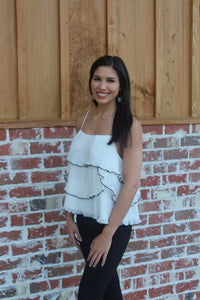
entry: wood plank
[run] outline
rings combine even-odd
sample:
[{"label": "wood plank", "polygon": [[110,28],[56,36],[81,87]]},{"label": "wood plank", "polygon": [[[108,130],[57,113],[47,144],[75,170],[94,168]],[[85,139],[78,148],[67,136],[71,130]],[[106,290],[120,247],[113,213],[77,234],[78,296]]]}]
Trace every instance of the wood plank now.
[{"label": "wood plank", "polygon": [[17,23],[17,44],[18,66],[18,97],[19,117],[20,119],[24,119],[28,118],[30,110],[29,104],[28,81],[28,70],[27,43],[27,27],[26,25],[27,21],[26,17],[27,13],[27,6],[28,2],[26,1],[20,0],[16,0]]},{"label": "wood plank", "polygon": [[60,59],[61,65],[60,63],[61,83],[61,118],[64,119],[69,119],[70,117],[70,86],[69,81],[70,83],[69,64],[69,29],[68,0],[60,0]]},{"label": "wood plank", "polygon": [[59,41],[59,6],[57,0],[36,0],[32,1],[22,0],[17,0],[18,40],[19,81],[20,119],[51,119],[60,117],[60,68]]},{"label": "wood plank", "polygon": [[108,31],[108,53],[112,55],[119,55],[125,61],[130,75],[131,85],[131,92],[132,96],[131,99],[132,109],[138,117],[153,117],[154,113],[154,109],[155,93],[154,89],[155,81],[155,70],[154,29],[154,0],[133,0],[135,1],[125,0],[123,2],[119,0],[107,0]]},{"label": "wood plank", "polygon": [[156,117],[160,118],[177,117],[184,117],[189,116],[189,93],[190,55],[190,0],[156,0]]},{"label": "wood plank", "polygon": [[8,119],[13,120],[17,119],[18,115],[18,108],[17,101],[18,103],[17,90],[17,62],[16,55],[17,57],[16,44],[16,36],[15,25],[16,21],[15,0],[1,0],[0,3],[0,120],[4,120]]},{"label": "wood plank", "polygon": [[200,117],[200,0],[193,0],[191,6],[192,4],[192,9],[191,7],[192,12],[191,33],[191,91],[190,112],[190,116],[195,117]]},{"label": "wood plank", "polygon": [[88,85],[89,73],[91,65],[97,58],[107,53],[106,36],[106,1],[92,0],[94,1],[86,0],[74,0],[69,2],[69,32],[70,40],[69,44],[70,58],[70,96],[71,118],[75,119],[77,115],[82,111],[87,110],[93,105],[90,97]]}]

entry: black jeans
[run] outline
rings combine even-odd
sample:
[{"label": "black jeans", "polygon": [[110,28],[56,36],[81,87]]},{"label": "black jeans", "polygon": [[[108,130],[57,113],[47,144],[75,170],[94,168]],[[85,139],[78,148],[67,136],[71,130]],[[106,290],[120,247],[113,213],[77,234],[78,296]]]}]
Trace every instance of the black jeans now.
[{"label": "black jeans", "polygon": [[90,250],[90,246],[94,238],[98,236],[102,231],[105,225],[99,223],[92,218],[85,217],[81,215],[77,215],[77,224],[81,235],[83,240],[80,245],[86,264],[82,278],[80,283],[78,296],[78,300],[123,300],[117,270],[117,266],[118,266],[127,246],[130,237],[132,225],[125,226],[121,224],[113,236],[111,247],[108,254],[105,265],[101,268],[101,260],[95,268],[89,266],[87,259]]}]

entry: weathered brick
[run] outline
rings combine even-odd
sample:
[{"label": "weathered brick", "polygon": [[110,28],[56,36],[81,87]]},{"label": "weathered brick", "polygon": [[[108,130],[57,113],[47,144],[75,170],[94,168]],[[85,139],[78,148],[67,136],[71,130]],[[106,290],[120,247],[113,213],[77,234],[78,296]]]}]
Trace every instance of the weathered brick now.
[{"label": "weathered brick", "polygon": [[13,170],[22,170],[31,169],[40,168],[42,166],[42,162],[41,158],[29,158],[31,157],[23,159],[22,158],[20,159],[12,159],[11,162],[11,166]]},{"label": "weathered brick", "polygon": [[61,153],[61,142],[54,143],[40,142],[33,142],[35,143],[30,143],[30,153],[33,154],[40,154],[57,153]]},{"label": "weathered brick", "polygon": [[47,139],[53,139],[51,138],[56,139],[61,138],[65,139],[68,138],[72,138],[74,133],[74,128],[72,127],[56,127],[52,128],[44,128],[44,137]]},{"label": "weathered brick", "polygon": [[161,233],[161,226],[151,226],[153,227],[149,227],[142,229],[136,229],[136,233],[138,239],[139,238],[150,236],[154,236],[162,234]]},{"label": "weathered brick", "polygon": [[2,129],[0,131],[0,141],[2,141],[6,140],[6,130]]},{"label": "weathered brick", "polygon": [[170,150],[165,150],[164,153],[164,160],[182,159],[184,159],[188,158],[188,150],[186,149],[172,149]]},{"label": "weathered brick", "polygon": [[35,269],[31,268],[33,269],[28,269],[24,270],[22,269],[16,273],[13,273],[13,282],[15,283],[19,281],[22,282],[24,282],[28,280],[34,280],[38,279],[37,280],[41,278],[42,276],[42,269],[40,268]]},{"label": "weathered brick", "polygon": [[139,252],[135,254],[135,256],[134,263],[136,264],[140,263],[149,262],[154,260],[158,260],[159,258],[159,251],[151,252],[149,250],[146,252]]},{"label": "weathered brick", "polygon": [[158,297],[164,295],[173,294],[173,283],[172,285],[162,286],[158,288],[152,288],[149,290],[149,294],[150,298],[153,298]]},{"label": "weathered brick", "polygon": [[0,161],[0,171],[3,170],[7,170],[8,168],[8,164],[6,160],[2,159]]},{"label": "weathered brick", "polygon": [[62,281],[62,288],[67,288],[71,287],[78,286],[80,282],[81,276],[79,276],[75,275],[77,276],[72,276],[67,278],[63,278]]},{"label": "weathered brick", "polygon": [[10,139],[11,141],[16,139],[29,140],[41,139],[42,137],[42,129],[38,128],[28,128],[26,129],[10,129],[9,132]]},{"label": "weathered brick", "polygon": [[198,211],[194,209],[186,209],[188,210],[183,210],[176,212],[175,213],[175,218],[177,221],[182,220],[187,220],[194,219],[198,217]]},{"label": "weathered brick", "polygon": [[142,177],[141,181],[141,185],[142,187],[155,186],[160,185],[160,177],[158,176],[148,176],[148,177],[144,179]]},{"label": "weathered brick", "polygon": [[13,230],[11,231],[1,231],[0,234],[0,239],[1,243],[6,243],[12,241],[17,241],[21,240],[22,235],[20,230]]},{"label": "weathered brick", "polygon": [[24,173],[17,173],[12,175],[8,173],[4,174],[0,174],[0,185],[11,185],[23,183],[27,183],[28,181],[28,174]]},{"label": "weathered brick", "polygon": [[59,167],[63,167],[67,166],[67,163],[66,156],[51,156],[46,159],[44,159],[44,164],[45,168],[52,168]]},{"label": "weathered brick", "polygon": [[147,264],[143,265],[134,266],[128,267],[122,269],[121,272],[122,279],[130,278],[141,275],[146,273],[147,269]]},{"label": "weathered brick", "polygon": [[187,125],[182,124],[180,125],[176,124],[178,125],[165,125],[165,133],[168,134],[177,134],[177,133],[182,135],[184,134],[188,134],[189,132],[189,125],[185,124]]},{"label": "weathered brick", "polygon": [[28,153],[28,144],[24,142],[23,143],[15,142],[16,143],[9,144],[9,143],[4,145],[0,145],[0,156],[4,156],[19,155],[27,155]]},{"label": "weathered brick", "polygon": [[175,262],[171,261],[162,261],[158,262],[152,263],[149,265],[149,271],[150,275],[152,273],[158,273],[171,270],[173,269],[173,263]]},{"label": "weathered brick", "polygon": [[56,225],[52,225],[54,226],[48,226],[42,227],[42,226],[38,228],[39,227],[35,228],[28,228],[28,239],[36,239],[45,237],[49,236],[53,235],[51,236],[55,235],[56,231],[58,230],[58,226]]},{"label": "weathered brick", "polygon": [[22,243],[18,246],[19,245],[14,245],[14,244],[11,246],[12,250],[12,254],[15,256],[34,252],[37,252],[43,248],[43,243],[38,241],[33,242],[29,242],[25,244],[24,242],[22,245]]},{"label": "weathered brick", "polygon": [[200,136],[187,136],[183,138],[181,140],[181,146],[200,146]]},{"label": "weathered brick", "polygon": [[58,265],[55,267],[50,267],[46,268],[47,273],[49,278],[55,277],[62,276],[72,275],[73,273],[73,265],[64,265],[60,266]]},{"label": "weathered brick", "polygon": [[175,269],[179,269],[188,268],[196,266],[198,266],[198,259],[196,258],[181,258],[175,262]]},{"label": "weathered brick", "polygon": [[21,186],[21,188],[19,185],[19,187],[11,189],[9,195],[11,196],[9,197],[23,198],[36,197],[41,195],[41,189],[37,187],[25,187]]},{"label": "weathered brick", "polygon": [[147,296],[147,291],[146,289],[141,291],[129,292],[129,293],[124,295],[124,300],[139,300],[148,299],[146,298]]},{"label": "weathered brick", "polygon": [[198,288],[199,284],[199,279],[195,280],[189,282],[185,282],[179,283],[176,285],[176,292],[179,293],[183,292],[184,291],[193,290]]},{"label": "weathered brick", "polygon": [[36,172],[33,172],[31,176],[32,183],[48,182],[59,181],[61,180],[62,175],[62,171],[58,170],[59,171],[54,171],[48,172],[44,171],[38,172],[40,171]]},{"label": "weathered brick", "polygon": [[161,251],[161,258],[164,259],[175,257],[182,257],[184,255],[185,249],[182,245],[181,247],[178,247],[168,248]]},{"label": "weathered brick", "polygon": [[53,185],[53,188],[52,185],[48,188],[44,188],[44,195],[53,195],[62,194],[66,194],[65,189],[65,183],[57,183]]},{"label": "weathered brick", "polygon": [[150,243],[150,247],[151,249],[160,248],[172,246],[175,244],[175,237],[173,236],[169,236],[171,237],[166,237],[164,238],[160,237],[155,240],[151,240]]}]

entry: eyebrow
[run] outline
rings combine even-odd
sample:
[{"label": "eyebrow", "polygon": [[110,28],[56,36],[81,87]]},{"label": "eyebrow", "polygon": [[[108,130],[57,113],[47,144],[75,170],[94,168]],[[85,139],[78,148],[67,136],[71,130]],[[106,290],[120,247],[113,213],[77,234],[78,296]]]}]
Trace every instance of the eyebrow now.
[{"label": "eyebrow", "polygon": [[[118,78],[116,77],[106,77],[106,79],[110,79],[115,80]],[[97,77],[100,78],[102,77],[96,74],[94,74],[93,77]]]}]

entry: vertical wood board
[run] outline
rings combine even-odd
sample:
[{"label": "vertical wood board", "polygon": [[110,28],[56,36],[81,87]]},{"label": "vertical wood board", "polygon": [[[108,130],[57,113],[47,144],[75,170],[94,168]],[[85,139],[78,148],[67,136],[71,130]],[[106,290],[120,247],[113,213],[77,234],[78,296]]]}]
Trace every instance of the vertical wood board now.
[{"label": "vertical wood board", "polygon": [[132,108],[138,117],[153,117],[154,104],[155,98],[154,88],[155,76],[154,59],[155,61],[154,36],[154,0],[139,0],[131,1],[127,0],[123,1],[123,6],[121,0],[108,0],[107,4],[108,14],[108,53],[112,55],[119,55],[125,61],[130,75],[132,99]]},{"label": "vertical wood board", "polygon": [[15,0],[1,0],[0,3],[0,120],[13,120],[17,119],[18,115],[17,78],[17,62],[16,39],[16,21]]},{"label": "vertical wood board", "polygon": [[200,117],[200,0],[193,0],[192,3],[192,21],[191,28],[192,26],[191,35],[192,33],[191,42],[191,48],[192,46],[191,53],[191,92],[190,113],[191,117]]},{"label": "vertical wood board", "polygon": [[20,115],[21,119],[56,119],[60,117],[60,72],[59,49],[59,8],[57,0],[36,0],[32,1],[22,0],[17,0],[18,24],[18,50],[19,72],[19,93]]},{"label": "vertical wood board", "polygon": [[92,104],[90,97],[88,83],[89,75],[89,71],[92,63],[99,57],[106,54],[106,0],[101,1],[97,0],[92,1],[86,0],[75,0],[73,1],[69,1],[69,34],[70,42],[69,46],[70,64],[70,96],[71,116],[72,120],[76,118],[77,114],[84,110],[89,109]]},{"label": "vertical wood board", "polygon": [[156,0],[156,117],[160,118],[165,117],[184,117],[189,116],[190,74],[190,0]]}]

